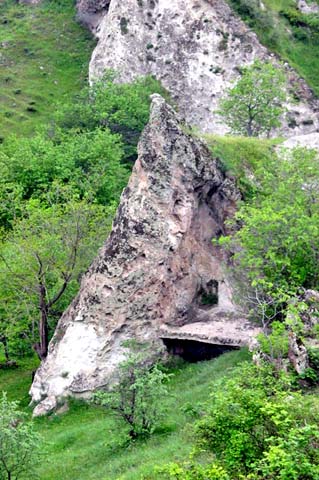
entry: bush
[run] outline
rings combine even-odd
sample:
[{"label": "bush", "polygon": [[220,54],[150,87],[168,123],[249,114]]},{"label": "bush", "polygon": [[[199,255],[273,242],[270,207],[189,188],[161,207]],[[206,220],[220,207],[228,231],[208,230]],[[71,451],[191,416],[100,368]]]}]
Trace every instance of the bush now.
[{"label": "bush", "polygon": [[120,374],[118,383],[111,392],[100,391],[95,394],[93,400],[95,403],[112,410],[129,428],[128,434],[132,440],[142,435],[149,435],[153,433],[165,411],[165,398],[168,394],[168,392],[166,384],[170,376],[162,371],[157,364],[150,364],[150,352],[141,346],[130,343],[130,349],[127,354],[125,360],[120,365]]},{"label": "bush", "polygon": [[156,79],[150,76],[137,79],[131,83],[116,83],[116,73],[109,71],[101,80],[97,81],[94,85],[83,90],[81,94],[70,103],[65,105],[61,105],[55,116],[56,126],[64,130],[89,131],[99,127],[108,129],[112,132],[121,136],[125,152],[125,161],[134,161],[137,153],[137,144],[141,133],[148,121],[151,94],[158,93],[168,98],[168,94]]},{"label": "bush", "polygon": [[33,429],[32,421],[26,421],[26,415],[18,410],[18,402],[8,402],[5,392],[0,401],[0,480],[13,480],[34,478],[32,473],[39,457],[41,442],[39,435]]},{"label": "bush", "polygon": [[319,402],[315,396],[303,395],[299,392],[293,390],[294,379],[283,372],[274,372],[270,365],[259,367],[246,363],[235,369],[231,380],[222,379],[213,384],[211,396],[206,406],[206,414],[195,424],[196,446],[195,452],[203,457],[204,453],[211,463],[205,463],[195,456],[188,462],[181,464],[170,464],[158,471],[165,474],[165,478],[184,480],[231,479],[238,478],[268,480],[278,479],[285,480],[314,479],[319,477],[319,455],[317,447],[319,436],[317,417],[319,410]]}]

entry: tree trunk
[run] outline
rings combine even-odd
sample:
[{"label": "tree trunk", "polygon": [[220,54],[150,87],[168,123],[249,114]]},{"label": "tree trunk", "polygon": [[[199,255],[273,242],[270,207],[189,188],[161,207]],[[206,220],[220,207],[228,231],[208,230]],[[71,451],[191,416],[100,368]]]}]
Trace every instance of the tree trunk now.
[{"label": "tree trunk", "polygon": [[10,357],[9,353],[7,339],[4,335],[0,337],[0,341],[3,345],[5,358],[7,363],[10,362]]},{"label": "tree trunk", "polygon": [[33,347],[41,361],[45,359],[47,355],[48,351],[49,336],[48,327],[48,306],[46,300],[46,290],[42,283],[39,287],[39,297],[40,295],[39,302],[40,315],[39,326],[39,342],[33,345]]}]

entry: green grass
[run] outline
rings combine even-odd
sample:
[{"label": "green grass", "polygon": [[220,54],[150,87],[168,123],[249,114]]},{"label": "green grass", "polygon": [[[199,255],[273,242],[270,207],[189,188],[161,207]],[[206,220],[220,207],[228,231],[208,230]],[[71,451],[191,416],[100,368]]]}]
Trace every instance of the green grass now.
[{"label": "green grass", "polygon": [[[189,453],[193,444],[193,437],[191,428],[192,418],[181,410],[183,406],[208,400],[212,382],[218,378],[231,375],[231,368],[250,357],[246,350],[228,352],[214,360],[192,364],[182,364],[173,370],[174,375],[170,383],[170,396],[167,400],[168,414],[160,429],[148,439],[134,442],[130,444],[125,443],[126,435],[126,428],[117,422],[110,413],[99,407],[93,407],[81,402],[72,402],[69,412],[59,416],[54,415],[36,420],[36,427],[43,437],[46,447],[49,461],[44,460],[38,470],[39,480],[128,480],[155,479],[154,466],[185,458]],[[25,407],[34,362],[22,364],[19,369],[0,372],[0,389],[8,391],[10,398],[21,399]]]},{"label": "green grass", "polygon": [[78,91],[84,85],[87,73],[89,59],[95,43],[88,32],[76,22],[73,0],[45,0],[41,5],[35,6],[17,4],[16,0],[1,0],[0,5],[0,138],[4,138],[10,133],[22,135],[31,135],[36,128],[50,119],[54,103],[63,99]]},{"label": "green grass", "polygon": [[247,199],[255,193],[256,182],[252,174],[258,178],[258,170],[271,165],[277,159],[275,147],[283,141],[282,139],[262,139],[250,137],[228,136],[221,136],[209,134],[201,135],[208,145],[214,157],[218,158],[229,175],[234,177],[241,192]]},{"label": "green grass", "polygon": [[303,25],[296,26],[291,24],[280,12],[293,10],[298,17],[302,20],[302,16],[296,9],[296,1],[292,0],[262,0],[267,10],[263,12],[257,7],[255,16],[245,14],[242,6],[246,0],[228,0],[228,3],[241,15],[243,19],[257,34],[262,43],[280,56],[284,60],[288,61],[291,66],[304,78],[317,96],[319,95],[319,31],[318,26],[312,29]]}]

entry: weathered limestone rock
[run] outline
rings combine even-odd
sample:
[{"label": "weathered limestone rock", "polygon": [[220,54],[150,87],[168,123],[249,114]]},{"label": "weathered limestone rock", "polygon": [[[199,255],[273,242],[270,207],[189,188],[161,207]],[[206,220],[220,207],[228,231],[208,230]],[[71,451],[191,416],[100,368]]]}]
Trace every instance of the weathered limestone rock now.
[{"label": "weathered limestone rock", "polygon": [[309,14],[319,13],[319,5],[316,3],[310,0],[311,1],[302,0],[298,0],[297,2],[297,6],[298,8],[302,13]]},{"label": "weathered limestone rock", "polygon": [[[224,0],[111,0],[108,12],[101,21],[98,44],[93,54],[90,65],[90,77],[91,81],[102,76],[106,69],[113,69],[119,72],[119,81],[129,81],[138,76],[151,74],[160,80],[176,102],[182,115],[191,123],[205,132],[224,133],[227,129],[215,113],[220,99],[231,82],[240,76],[240,67],[251,64],[256,58],[277,62],[277,58],[260,44],[256,36],[231,10]],[[318,111],[318,104],[304,81],[300,79],[293,70],[286,66],[287,77],[295,96],[301,99],[299,103],[288,106],[289,112],[283,120],[283,128],[273,133],[288,136],[315,132],[319,128]]]},{"label": "weathered limestone rock", "polygon": [[314,149],[319,151],[319,131],[318,133],[314,133],[306,135],[302,135],[294,136],[290,138],[283,143],[283,147],[288,148],[305,147],[310,149]]},{"label": "weathered limestone rock", "polygon": [[[139,155],[127,188],[123,192],[111,235],[82,281],[80,292],[61,319],[49,347],[49,355],[38,370],[30,392],[34,402],[41,402],[35,413],[43,413],[46,407],[44,401],[49,397],[51,406],[53,397],[60,399],[69,395],[85,396],[98,387],[111,383],[115,377],[117,367],[124,354],[123,341],[132,338],[153,343],[154,347],[162,344],[161,339],[170,327],[175,331],[186,325],[202,322],[201,335],[205,335],[205,324],[209,330],[208,336],[216,339],[219,334],[210,327],[210,321],[244,321],[242,316],[237,313],[231,299],[231,291],[222,269],[223,254],[218,247],[213,246],[211,240],[227,232],[226,219],[233,214],[239,195],[231,179],[227,178],[220,167],[218,160],[214,160],[204,144],[188,135],[183,123],[160,96],[154,94],[149,124],[142,135],[139,145]],[[211,295],[213,305],[204,305],[203,298]],[[237,344],[247,343],[241,340],[239,328]],[[245,337],[247,337],[247,323],[245,323]]]},{"label": "weathered limestone rock", "polygon": [[78,19],[86,26],[91,30],[94,35],[98,36],[99,32],[99,28],[101,21],[108,10],[109,5],[111,0],[77,0],[76,6],[78,13]]}]

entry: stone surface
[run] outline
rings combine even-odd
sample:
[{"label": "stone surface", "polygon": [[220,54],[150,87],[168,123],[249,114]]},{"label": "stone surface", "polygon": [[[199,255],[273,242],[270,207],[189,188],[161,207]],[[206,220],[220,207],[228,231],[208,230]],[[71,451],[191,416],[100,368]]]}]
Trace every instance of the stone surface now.
[{"label": "stone surface", "polygon": [[[181,113],[189,123],[195,125],[205,132],[223,133],[227,130],[216,114],[219,101],[225,90],[240,75],[239,71],[242,66],[251,64],[256,58],[277,62],[276,58],[261,45],[256,37],[239,18],[235,16],[224,0],[111,0],[108,12],[101,21],[98,44],[93,54],[90,65],[90,75],[91,81],[102,76],[106,69],[112,68],[118,71],[120,81],[129,81],[138,76],[151,74],[158,78],[171,94],[178,106]],[[299,78],[293,70],[286,66],[286,73],[295,97],[301,99],[299,103],[288,106],[288,113],[283,120],[283,128],[273,133],[287,136],[310,133],[318,130],[318,103],[303,80]]]},{"label": "stone surface", "polygon": [[84,25],[88,27],[95,36],[99,36],[99,30],[100,24],[105,14],[107,13],[109,6],[111,0],[77,0],[76,5],[78,14],[78,18]]},{"label": "stone surface", "polygon": [[[60,399],[69,395],[85,397],[98,387],[112,383],[116,377],[116,370],[124,355],[123,341],[132,338],[150,342],[155,347],[162,345],[163,329],[175,329],[202,321],[199,335],[203,338],[206,323],[210,337],[218,338],[218,331],[212,332],[212,323],[218,319],[218,324],[229,321],[232,332],[234,320],[246,322],[233,305],[230,288],[222,268],[223,253],[210,241],[229,231],[224,221],[234,213],[239,195],[231,179],[226,177],[217,160],[212,159],[206,146],[189,135],[183,122],[159,95],[153,95],[150,121],[142,135],[139,145],[139,155],[127,188],[124,190],[110,236],[82,281],[79,294],[61,318],[49,348],[49,355],[37,372],[30,392],[34,402],[41,402],[35,413],[46,408],[43,402],[47,397]],[[241,334],[238,327],[238,344],[246,343],[246,333]],[[215,306],[204,305],[209,294]]]},{"label": "stone surface", "polygon": [[319,13],[319,5],[316,3],[312,1],[300,0],[298,0],[297,3],[298,8],[302,13],[309,14]]},{"label": "stone surface", "polygon": [[289,148],[304,147],[311,149],[315,149],[319,151],[319,133],[311,133],[313,134],[295,136],[290,138],[283,143],[283,147]]}]

